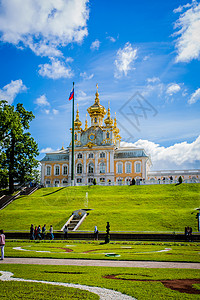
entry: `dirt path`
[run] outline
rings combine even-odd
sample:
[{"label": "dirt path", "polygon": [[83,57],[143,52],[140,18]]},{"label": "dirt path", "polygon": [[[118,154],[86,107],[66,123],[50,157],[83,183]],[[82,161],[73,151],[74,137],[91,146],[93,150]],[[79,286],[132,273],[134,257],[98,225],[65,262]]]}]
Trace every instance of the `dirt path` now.
[{"label": "dirt path", "polygon": [[176,262],[164,262],[142,261],[125,261],[103,260],[94,260],[72,259],[61,259],[27,258],[6,258],[2,261],[0,261],[0,265],[3,264],[22,264],[55,265],[68,265],[89,266],[112,267],[123,267],[146,268],[168,268],[189,269],[200,269],[200,263],[196,263]]}]

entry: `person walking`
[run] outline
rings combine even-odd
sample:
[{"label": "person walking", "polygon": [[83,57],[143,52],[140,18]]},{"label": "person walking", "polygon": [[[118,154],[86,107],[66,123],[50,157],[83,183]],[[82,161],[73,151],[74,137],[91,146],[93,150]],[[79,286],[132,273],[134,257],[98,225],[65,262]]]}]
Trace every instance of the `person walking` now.
[{"label": "person walking", "polygon": [[39,224],[37,231],[37,235],[40,240],[42,239],[41,234],[41,226]]},{"label": "person walking", "polygon": [[53,240],[54,239],[53,230],[53,226],[51,224],[50,229],[50,239]]},{"label": "person walking", "polygon": [[38,231],[37,226],[35,226],[34,233],[35,240],[37,240],[37,236],[38,234],[37,229]]},{"label": "person walking", "polygon": [[0,241],[1,255],[1,260],[5,259],[4,258],[4,253],[5,239],[4,231],[2,230],[0,230]]},{"label": "person walking", "polygon": [[44,224],[44,226],[42,228],[42,239],[44,240],[45,239],[46,231],[46,224]]},{"label": "person walking", "polygon": [[33,224],[31,224],[30,231],[30,240],[34,240],[34,228]]},{"label": "person walking", "polygon": [[98,240],[98,232],[99,234],[97,227],[98,226],[95,226],[94,233],[94,239],[97,240]]},{"label": "person walking", "polygon": [[64,239],[68,239],[68,227],[69,226],[65,225],[64,230]]}]

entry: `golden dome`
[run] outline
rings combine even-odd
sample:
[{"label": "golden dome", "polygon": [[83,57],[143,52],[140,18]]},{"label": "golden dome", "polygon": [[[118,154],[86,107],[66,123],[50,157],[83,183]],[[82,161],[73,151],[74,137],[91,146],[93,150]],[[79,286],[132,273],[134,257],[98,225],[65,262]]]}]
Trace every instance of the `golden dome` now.
[{"label": "golden dome", "polygon": [[97,90],[95,96],[96,94],[95,103],[91,106],[87,109],[87,110],[91,118],[92,117],[97,116],[97,115],[102,117],[103,119],[106,113],[106,109],[100,104],[99,98],[98,87],[98,83],[97,86]]},{"label": "golden dome", "polygon": [[117,135],[118,134],[120,130],[119,129],[117,126],[116,112],[115,111],[114,125],[114,131]]},{"label": "golden dome", "polygon": [[107,127],[108,126],[112,126],[113,122],[113,118],[112,120],[110,113],[110,108],[108,107],[107,117],[104,121]]},{"label": "golden dome", "polygon": [[74,122],[74,127],[77,127],[75,128],[80,129],[80,128],[82,124],[82,123],[79,118],[79,114],[78,105],[77,103],[77,109],[76,118]]}]

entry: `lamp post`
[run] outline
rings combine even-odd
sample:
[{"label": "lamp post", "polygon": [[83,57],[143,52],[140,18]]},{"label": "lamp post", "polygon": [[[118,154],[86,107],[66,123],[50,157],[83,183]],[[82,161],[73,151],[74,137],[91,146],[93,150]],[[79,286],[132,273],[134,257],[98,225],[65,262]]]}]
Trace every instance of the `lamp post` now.
[{"label": "lamp post", "polygon": [[198,222],[198,230],[200,233],[200,208],[195,209],[197,210],[196,218]]}]

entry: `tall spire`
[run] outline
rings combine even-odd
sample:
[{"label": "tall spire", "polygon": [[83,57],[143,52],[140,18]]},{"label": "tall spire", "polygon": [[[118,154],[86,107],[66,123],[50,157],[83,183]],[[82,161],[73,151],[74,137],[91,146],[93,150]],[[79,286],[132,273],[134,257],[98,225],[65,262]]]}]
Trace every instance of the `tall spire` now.
[{"label": "tall spire", "polygon": [[112,126],[113,122],[113,119],[111,118],[110,111],[110,101],[108,101],[108,106],[107,117],[104,121],[107,127],[108,126]]},{"label": "tall spire", "polygon": [[87,117],[87,112],[86,115],[85,126],[85,130],[89,129],[88,128]]},{"label": "tall spire", "polygon": [[80,129],[80,128],[82,124],[82,123],[79,118],[79,116],[78,103],[77,106],[76,118],[74,122],[74,125],[76,129]]},{"label": "tall spire", "polygon": [[99,106],[99,97],[98,86],[98,82],[96,85],[97,90],[96,88],[96,95],[95,93],[96,97],[95,100],[95,104],[98,104]]}]

